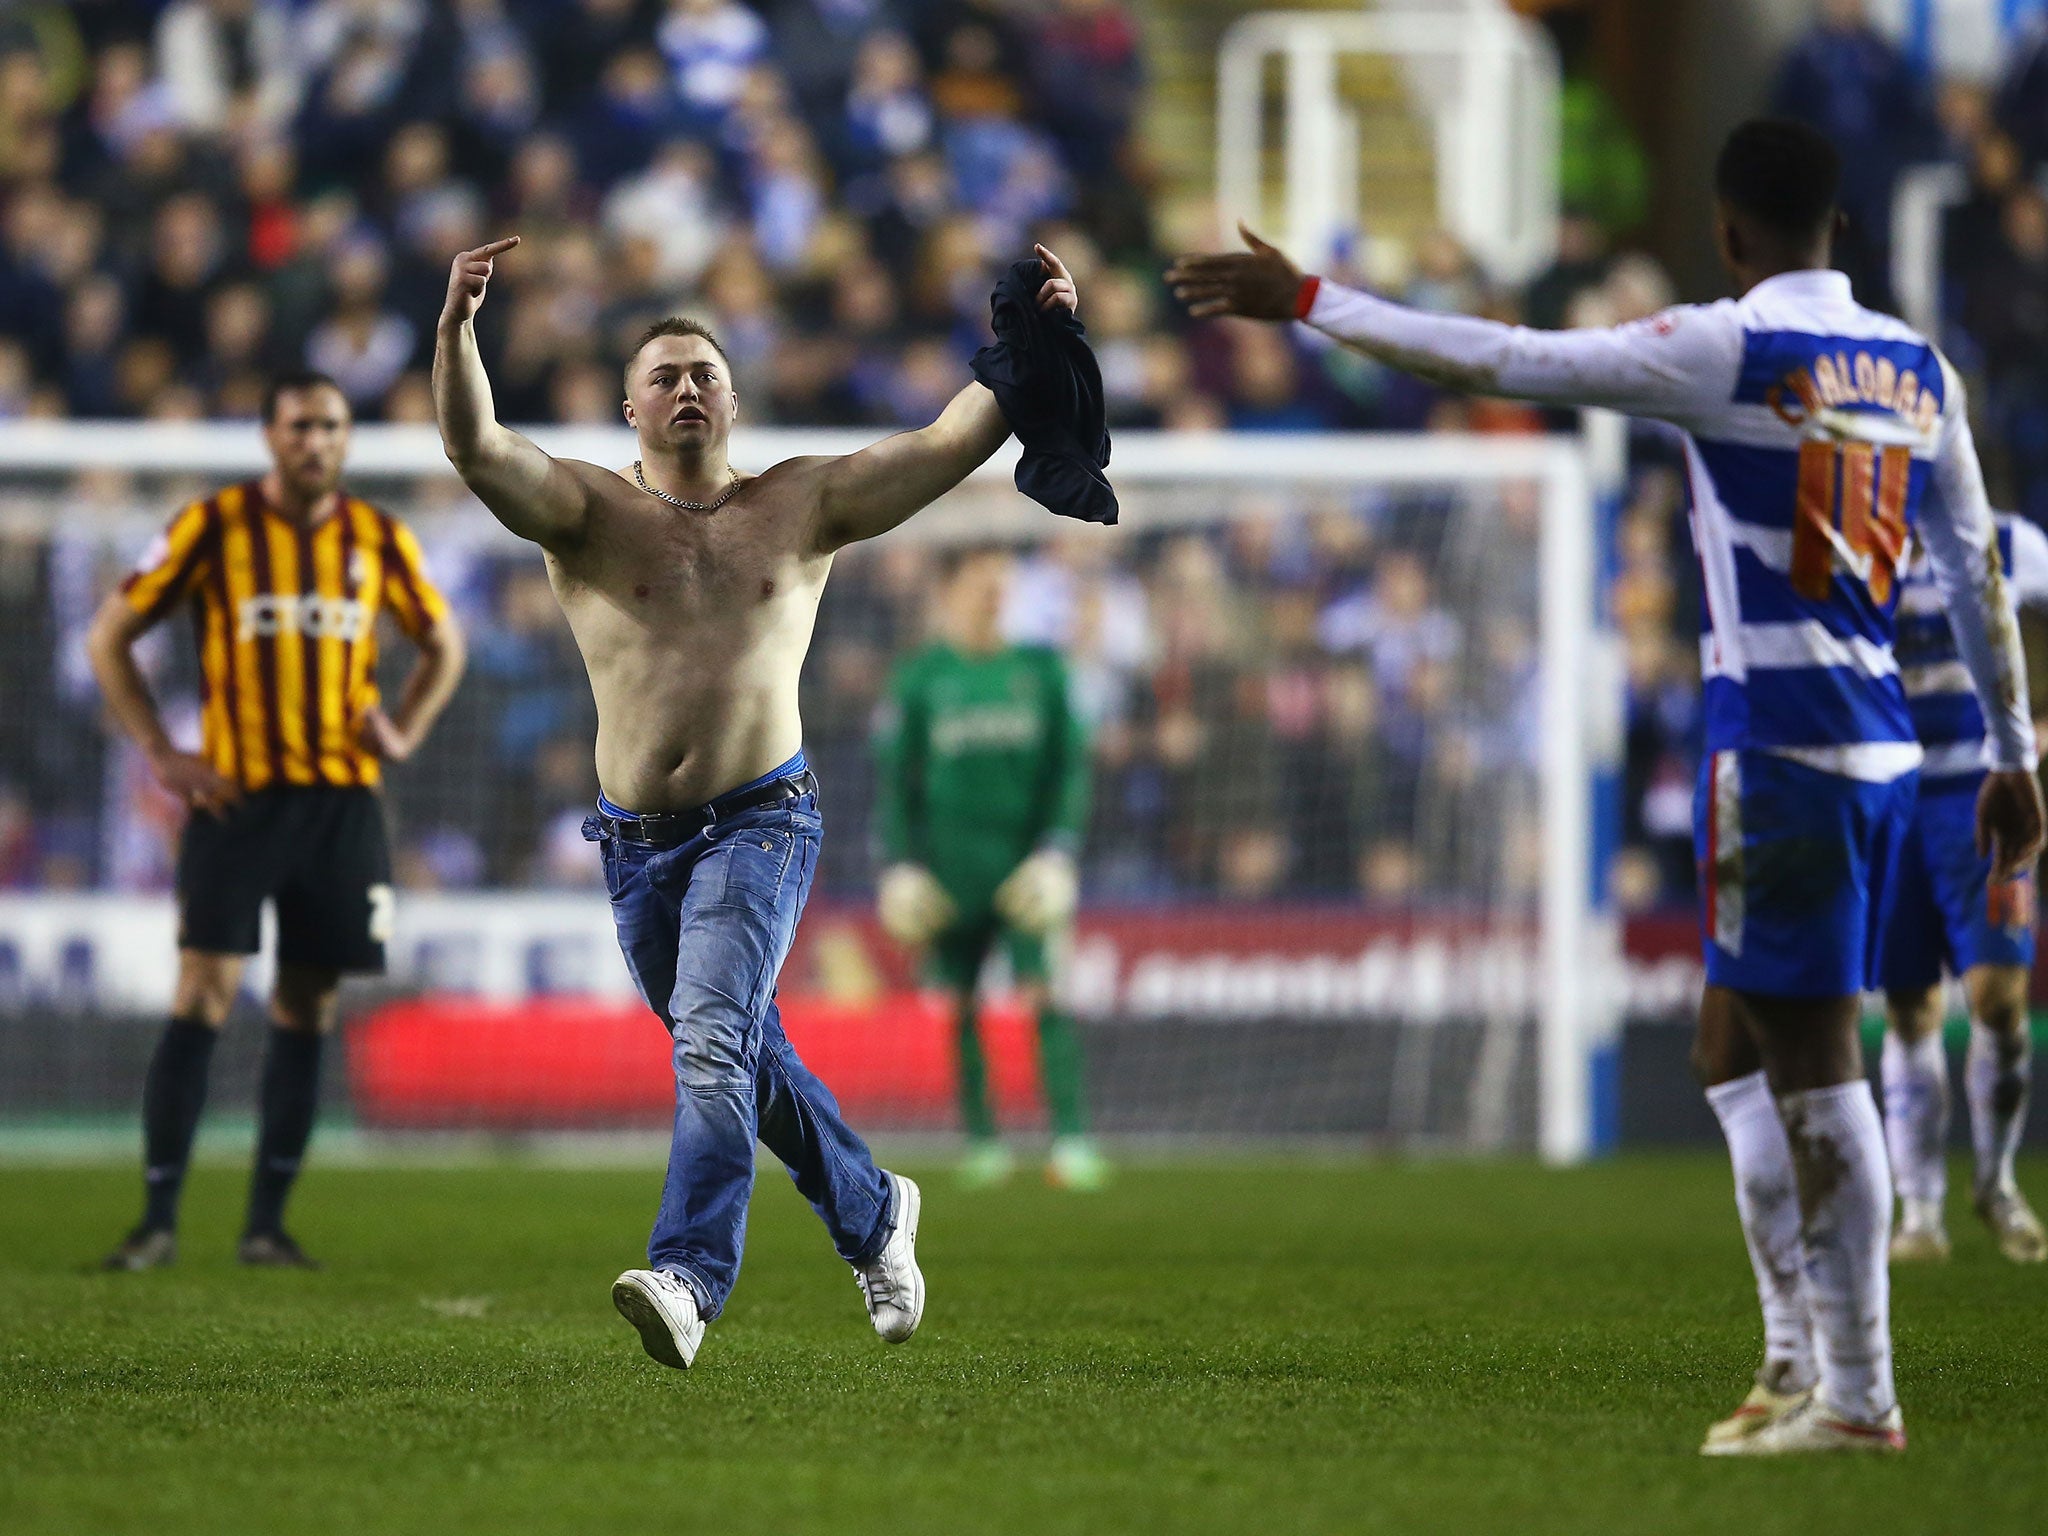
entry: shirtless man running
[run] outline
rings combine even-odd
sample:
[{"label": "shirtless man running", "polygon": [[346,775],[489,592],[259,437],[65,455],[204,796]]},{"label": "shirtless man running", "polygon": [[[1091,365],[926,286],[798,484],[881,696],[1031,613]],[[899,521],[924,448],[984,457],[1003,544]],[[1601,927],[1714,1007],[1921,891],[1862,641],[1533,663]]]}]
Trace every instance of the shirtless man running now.
[{"label": "shirtless man running", "polygon": [[[473,325],[497,260],[519,243],[514,236],[456,256],[438,330],[433,380],[443,447],[465,482],[508,529],[542,547],[550,580],[584,659],[599,715],[595,757],[602,797],[584,835],[600,845],[621,946],[638,989],[672,1034],[677,1104],[667,1177],[644,1268],[615,1281],[612,1298],[656,1361],[686,1369],[739,1272],[757,1138],[781,1159],[855,1273],[877,1334],[891,1343],[908,1339],[921,1321],[925,1288],[914,1258],[920,1194],[910,1179],[879,1169],[826,1088],[799,1060],[781,1028],[773,993],[814,873],[822,833],[815,782],[803,756],[797,682],[835,551],[893,528],[968,477],[1010,434],[991,391],[971,382],[929,427],[893,436],[851,456],[796,458],[749,477],[728,464],[728,439],[739,407],[726,356],[701,324],[672,318],[650,328],[626,366],[624,416],[637,435],[640,458],[624,472],[553,457],[497,420]],[[1041,308],[1078,308],[1074,284],[1058,258],[1042,247]]]}]

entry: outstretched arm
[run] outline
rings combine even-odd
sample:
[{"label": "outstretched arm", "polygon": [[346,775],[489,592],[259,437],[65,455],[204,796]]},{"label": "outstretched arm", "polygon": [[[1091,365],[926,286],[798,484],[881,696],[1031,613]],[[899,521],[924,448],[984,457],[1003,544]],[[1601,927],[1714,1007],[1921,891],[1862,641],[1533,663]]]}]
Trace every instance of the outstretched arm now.
[{"label": "outstretched arm", "polygon": [[491,386],[476,343],[473,324],[497,258],[519,244],[516,235],[458,255],[453,261],[447,298],[437,329],[433,382],[437,418],[447,458],[478,497],[510,531],[552,550],[573,543],[582,536],[591,502],[587,484],[576,471],[496,420]]},{"label": "outstretched arm", "polygon": [[[964,388],[930,426],[892,436],[862,451],[817,465],[821,478],[814,520],[814,546],[821,554],[889,531],[958,484],[995,453],[1011,432],[991,392],[977,381]],[[1049,275],[1037,295],[1040,308],[1077,310],[1078,300],[1072,277],[1056,255],[1039,245],[1035,250]]]},{"label": "outstretched arm", "polygon": [[1351,348],[1444,388],[1562,405],[1601,406],[1643,415],[1672,416],[1728,396],[1741,363],[1741,332],[1709,309],[1683,307],[1619,327],[1547,331],[1469,317],[1436,314],[1397,304],[1301,272],[1284,254],[1240,225],[1248,252],[1181,256],[1166,275],[1177,295],[1197,318],[1231,316],[1272,321],[1300,320]]},{"label": "outstretched arm", "polygon": [[822,463],[814,523],[814,547],[822,553],[888,532],[965,479],[1003,444],[1010,431],[991,391],[976,381],[959,392],[931,426],[894,435],[859,452]]}]

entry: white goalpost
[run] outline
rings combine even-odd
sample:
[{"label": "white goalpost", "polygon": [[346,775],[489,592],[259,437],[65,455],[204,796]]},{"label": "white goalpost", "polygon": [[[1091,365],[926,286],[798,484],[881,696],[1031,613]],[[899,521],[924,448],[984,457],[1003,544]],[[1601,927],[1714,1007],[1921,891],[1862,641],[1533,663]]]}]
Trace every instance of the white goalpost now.
[{"label": "white goalpost", "polygon": [[[1599,618],[1600,502],[1615,438],[1607,426],[1581,436],[1119,434],[1110,471],[1126,510],[1116,530],[1063,523],[1010,489],[1015,445],[902,530],[843,558],[806,686],[813,730],[909,641],[901,616],[921,597],[917,550],[978,540],[1014,544],[1065,590],[1094,592],[1082,668],[1108,690],[1099,771],[1108,841],[1162,794],[1152,843],[1104,847],[1074,949],[1070,990],[1090,1033],[1105,1130],[1228,1138],[1288,1134],[1529,1151],[1566,1164],[1597,1150],[1618,1030],[1620,947],[1599,867],[1609,851],[1595,786],[1617,766],[1622,675]],[[249,423],[0,423],[0,532],[48,567],[50,655],[0,654],[0,669],[64,670],[61,590],[103,586],[189,493],[266,468],[260,436]],[[377,1005],[456,990],[511,1008],[562,994],[629,1000],[602,905],[587,893],[486,874],[400,891],[391,983]],[[81,889],[0,894],[0,1033],[56,1011],[146,1012],[168,988],[170,906],[160,884],[111,872],[120,758],[109,749],[102,791],[68,798],[92,851]],[[350,452],[351,485],[415,524],[430,553],[498,592],[529,557],[453,480],[431,427],[361,425]],[[862,919],[860,851],[848,836],[838,890],[815,901],[802,981],[786,977],[794,1024],[815,992],[821,1032],[892,985]],[[428,848],[437,810],[529,772],[504,721],[533,702],[516,678],[499,686],[504,704],[432,763],[393,776],[397,814]],[[732,456],[742,468],[860,447],[873,433],[741,429]],[[616,465],[634,457],[624,429],[536,428],[550,451]],[[1389,618],[1389,561],[1423,570],[1428,612],[1405,630]],[[889,1087],[887,1055],[871,1047],[873,1120],[935,1125]],[[56,1105],[62,1094],[30,1078],[0,1104],[0,1119]],[[826,777],[831,818],[860,819],[858,773]],[[1440,640],[1436,669],[1399,670],[1417,634]],[[1231,610],[1227,642],[1196,637],[1208,608]],[[1338,696],[1369,701],[1368,717],[1330,725]],[[1307,636],[1273,630],[1279,613],[1300,615]],[[837,726],[851,764],[860,738],[855,721]],[[1107,661],[1102,632],[1137,636]],[[1286,872],[1311,869],[1313,893],[1293,888]]]}]

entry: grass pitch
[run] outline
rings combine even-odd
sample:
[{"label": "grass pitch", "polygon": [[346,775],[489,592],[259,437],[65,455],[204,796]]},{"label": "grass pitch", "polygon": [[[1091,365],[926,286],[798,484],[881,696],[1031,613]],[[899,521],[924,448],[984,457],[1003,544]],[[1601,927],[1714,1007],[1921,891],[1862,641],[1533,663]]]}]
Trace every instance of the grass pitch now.
[{"label": "grass pitch", "polygon": [[763,1170],[742,1285],[688,1375],[656,1367],[608,1305],[608,1282],[636,1257],[658,1188],[658,1171],[313,1169],[295,1207],[295,1230],[332,1267],[322,1275],[241,1272],[229,1259],[243,1181],[225,1168],[195,1174],[180,1267],[140,1277],[86,1272],[132,1217],[138,1179],[130,1169],[0,1170],[0,1529],[9,1533],[464,1532],[956,1533],[1291,1532],[1991,1532],[2035,1529],[2048,1491],[2048,1272],[2007,1266],[1957,1202],[1953,1264],[1898,1276],[1895,1319],[1912,1452],[1894,1463],[1715,1464],[1694,1454],[1701,1430],[1740,1397],[1761,1344],[1723,1159],[1705,1156],[1632,1158],[1562,1175],[1519,1165],[1192,1165],[1129,1170],[1102,1196],[1067,1197],[1028,1182],[969,1197],[928,1166],[920,1248],[931,1294],[922,1333],[897,1349],[871,1336],[853,1282],[786,1181]]}]

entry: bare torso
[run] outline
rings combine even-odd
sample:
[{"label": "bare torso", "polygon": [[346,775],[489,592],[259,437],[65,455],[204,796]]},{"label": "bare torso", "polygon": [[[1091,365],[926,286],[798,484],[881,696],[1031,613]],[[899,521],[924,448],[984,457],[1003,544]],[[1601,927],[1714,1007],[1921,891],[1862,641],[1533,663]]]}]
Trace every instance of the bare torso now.
[{"label": "bare torso", "polygon": [[782,764],[802,746],[798,683],[832,556],[811,551],[808,535],[815,480],[799,459],[746,481],[714,512],[683,510],[637,488],[629,477],[580,463],[572,468],[594,494],[587,532],[575,545],[547,553],[548,575],[587,667],[597,710],[596,768],[605,797],[626,810],[650,813],[697,806]]}]

